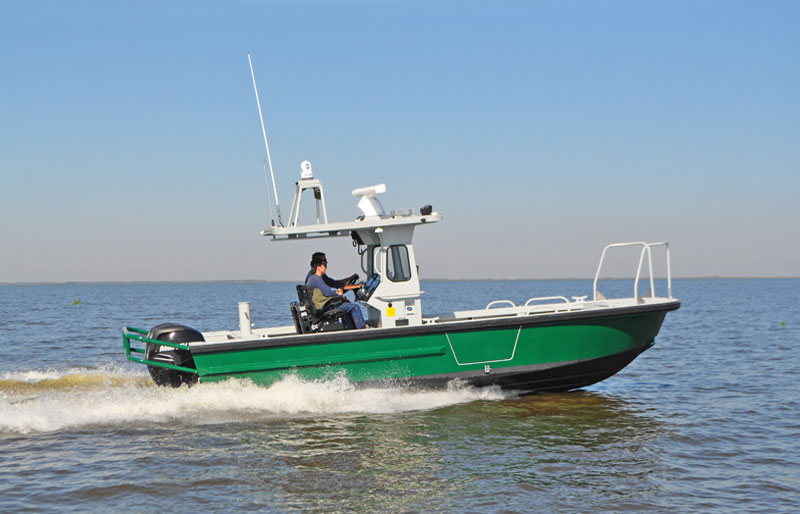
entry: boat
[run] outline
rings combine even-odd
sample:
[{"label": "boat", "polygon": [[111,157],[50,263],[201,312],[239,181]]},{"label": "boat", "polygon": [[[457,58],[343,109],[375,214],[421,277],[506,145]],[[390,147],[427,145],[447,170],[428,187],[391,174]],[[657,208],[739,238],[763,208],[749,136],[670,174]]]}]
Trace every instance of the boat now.
[{"label": "boat", "polygon": [[[292,325],[255,328],[251,320],[249,302],[239,302],[239,326],[229,330],[202,332],[180,323],[163,323],[147,329],[125,326],[121,332],[127,360],[147,366],[156,385],[176,386],[243,378],[266,387],[293,373],[308,381],[345,375],[351,383],[363,386],[397,384],[425,387],[445,387],[454,381],[476,387],[496,386],[523,394],[580,389],[613,376],[653,345],[667,313],[680,308],[680,300],[673,298],[669,243],[628,242],[610,244],[603,249],[594,279],[592,295],[576,297],[554,296],[530,298],[521,306],[507,299],[489,301],[484,308],[428,316],[423,309],[423,296],[413,242],[414,230],[438,224],[444,217],[428,204],[418,209],[385,210],[377,195],[386,193],[385,183],[352,190],[361,215],[349,221],[329,222],[323,185],[307,160],[301,163],[301,180],[297,180],[288,223],[282,221],[266,135],[264,130],[278,220],[260,233],[274,241],[324,240],[330,238],[351,238],[366,279],[354,293],[354,302],[362,307],[369,329],[353,329],[347,313],[333,302],[316,310],[308,285],[297,284],[298,300],[285,307],[292,316]],[[607,298],[597,289],[607,252],[624,247],[638,248],[639,258],[631,297]],[[664,251],[666,267],[666,297],[656,295],[652,255],[656,249]],[[305,192],[314,194],[316,216],[311,223],[301,223],[301,204]],[[651,290],[643,296],[638,291],[646,261]]]},{"label": "boat", "polygon": [[[477,387],[492,385],[525,393],[569,390],[584,387],[614,375],[652,345],[667,312],[678,309],[681,302],[673,298],[668,243],[631,242],[608,245],[601,254],[591,297],[533,297],[520,306],[509,300],[491,300],[484,309],[457,311],[443,315],[425,316],[413,242],[415,228],[437,224],[444,216],[430,207],[386,212],[376,196],[386,190],[385,183],[352,191],[363,214],[352,221],[328,223],[323,184],[308,172],[297,182],[290,223],[286,226],[273,225],[261,233],[277,242],[344,237],[352,239],[366,277],[354,300],[364,308],[369,329],[346,330],[346,314],[334,306],[322,312],[315,311],[305,285],[297,285],[298,301],[286,306],[295,324],[268,328],[252,328],[248,301],[239,304],[239,329],[202,333],[184,325],[166,322],[148,330],[126,326],[123,330],[123,344],[128,360],[147,365],[156,384],[174,386],[242,377],[266,386],[291,373],[307,379],[321,379],[343,373],[354,384],[373,384],[394,381],[441,388],[456,379]],[[613,248],[636,246],[641,250],[631,298],[606,298],[596,289],[606,255]],[[664,247],[667,258],[667,297],[657,297],[652,266],[653,248]],[[314,191],[318,214],[317,223],[301,225],[299,217],[303,192]],[[650,292],[642,297],[638,292],[644,263],[649,263]]]}]

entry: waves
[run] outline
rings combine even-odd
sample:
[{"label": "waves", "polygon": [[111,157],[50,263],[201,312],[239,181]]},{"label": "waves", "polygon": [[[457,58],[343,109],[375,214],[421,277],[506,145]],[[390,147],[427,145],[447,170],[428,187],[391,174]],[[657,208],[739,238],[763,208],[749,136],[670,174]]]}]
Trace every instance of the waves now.
[{"label": "waves", "polygon": [[25,395],[61,391],[75,391],[105,389],[109,387],[118,387],[130,384],[146,385],[150,377],[117,375],[105,372],[90,372],[74,371],[61,374],[51,371],[31,371],[22,373],[9,374],[0,378],[0,397],[7,395]]},{"label": "waves", "polygon": [[476,389],[456,384],[445,390],[423,390],[401,387],[357,388],[343,376],[324,381],[305,381],[292,374],[269,387],[260,387],[247,380],[234,380],[174,389],[154,386],[149,376],[129,374],[119,370],[89,370],[77,368],[63,371],[31,371],[0,374],[0,433],[25,434],[66,430],[176,422],[195,424],[247,421],[280,417],[349,414],[387,414],[431,409],[478,400],[499,400],[510,395],[497,389]]}]

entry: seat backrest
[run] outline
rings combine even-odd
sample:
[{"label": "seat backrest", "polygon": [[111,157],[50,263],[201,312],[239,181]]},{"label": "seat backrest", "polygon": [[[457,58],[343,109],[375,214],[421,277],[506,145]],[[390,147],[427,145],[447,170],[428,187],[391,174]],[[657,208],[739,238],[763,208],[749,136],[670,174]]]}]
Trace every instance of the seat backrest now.
[{"label": "seat backrest", "polygon": [[296,302],[291,302],[290,305],[291,312],[295,327],[297,333],[300,334],[304,333],[303,326],[298,310],[301,306]]},{"label": "seat backrest", "polygon": [[312,297],[313,299],[313,286],[305,285],[297,285],[296,288],[299,303],[307,308],[311,313],[316,314],[318,310],[314,308]]},{"label": "seat backrest", "polygon": [[296,288],[300,305],[305,307],[311,318],[312,322],[316,323],[325,311],[330,310],[334,305],[334,303],[329,303],[322,309],[317,309],[314,304],[313,297],[314,287],[309,285],[297,285]]},{"label": "seat backrest", "polygon": [[310,285],[297,285],[296,287],[299,303],[304,306],[312,316],[312,317],[317,318],[327,311],[334,309],[347,301],[343,296],[333,296],[327,301],[322,309],[316,308],[313,301],[313,293],[315,288]]}]

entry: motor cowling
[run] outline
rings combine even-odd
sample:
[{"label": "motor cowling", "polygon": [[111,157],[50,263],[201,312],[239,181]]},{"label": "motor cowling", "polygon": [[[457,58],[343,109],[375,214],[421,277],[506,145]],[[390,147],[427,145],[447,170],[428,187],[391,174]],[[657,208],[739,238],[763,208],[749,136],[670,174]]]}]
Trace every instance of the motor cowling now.
[{"label": "motor cowling", "polygon": [[[173,323],[163,323],[151,328],[147,337],[151,339],[166,341],[173,343],[182,343],[204,341],[204,337],[199,331],[184,325]],[[145,357],[148,360],[190,368],[195,367],[191,353],[186,350],[176,349],[170,346],[147,343]],[[155,366],[148,366],[149,373],[157,385],[164,386],[178,387],[183,384],[192,385],[199,379],[197,374]]]}]

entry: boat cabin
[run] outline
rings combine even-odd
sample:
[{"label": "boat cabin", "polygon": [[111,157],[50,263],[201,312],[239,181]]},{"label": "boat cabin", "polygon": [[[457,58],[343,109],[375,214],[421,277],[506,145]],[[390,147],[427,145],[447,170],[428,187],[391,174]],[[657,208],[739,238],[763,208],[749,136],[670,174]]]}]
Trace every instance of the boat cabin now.
[{"label": "boat cabin", "polygon": [[[386,212],[376,195],[386,192],[386,184],[380,184],[352,190],[353,197],[358,198],[358,206],[362,214],[352,221],[328,223],[323,186],[320,180],[313,177],[310,163],[305,161],[301,165],[302,170],[301,179],[297,182],[291,209],[288,226],[272,226],[261,231],[262,235],[270,237],[275,241],[309,239],[333,237],[352,237],[361,259],[361,267],[366,276],[364,287],[357,292],[356,298],[367,310],[366,322],[375,327],[415,326],[423,324],[422,315],[420,281],[412,242],[414,229],[418,225],[433,223],[442,220],[442,214],[433,211],[430,205],[422,207],[419,212],[409,209]],[[303,195],[306,191],[312,191],[316,207],[316,224],[300,224],[300,212]]]}]

